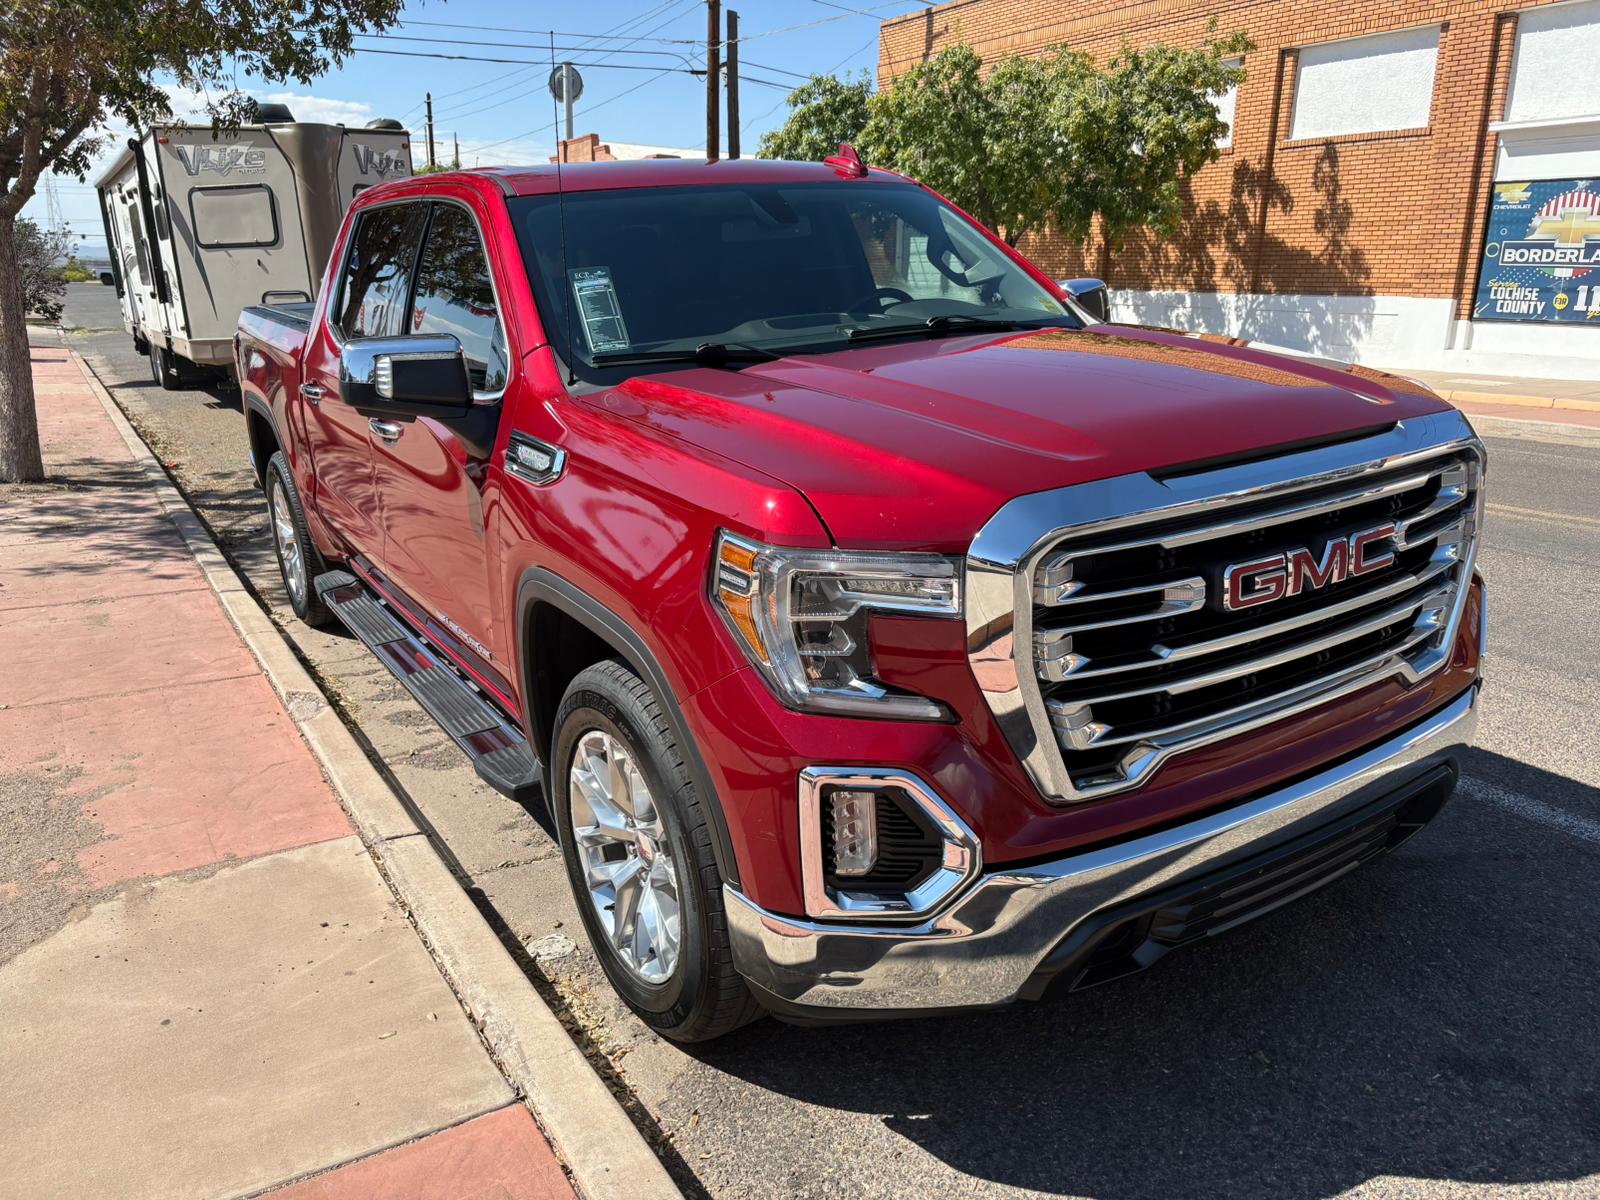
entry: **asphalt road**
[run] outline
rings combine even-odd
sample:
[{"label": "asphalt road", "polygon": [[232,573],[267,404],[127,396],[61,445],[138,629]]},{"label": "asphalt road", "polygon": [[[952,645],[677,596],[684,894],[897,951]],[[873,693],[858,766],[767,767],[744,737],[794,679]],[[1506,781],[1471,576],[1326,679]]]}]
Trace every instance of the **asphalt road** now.
[{"label": "asphalt road", "polygon": [[1491,644],[1483,721],[1462,792],[1434,826],[1398,852],[1315,895],[1137,977],[1070,997],[972,1017],[812,1030],[765,1021],[712,1045],[685,1051],[653,1036],[613,999],[582,939],[554,846],[530,814],[483,787],[447,738],[357,642],[299,627],[283,605],[261,500],[249,478],[242,416],[231,393],[157,391],[124,335],[68,334],[100,373],[398,785],[430,820],[510,935],[534,947],[528,965],[604,1062],[687,1191],[721,1197],[1070,1195],[1118,1200],[1178,1197],[1600,1197],[1600,889],[1600,759],[1593,730],[1600,701],[1600,488],[1600,430],[1487,421],[1491,506],[1480,563],[1491,587]]}]

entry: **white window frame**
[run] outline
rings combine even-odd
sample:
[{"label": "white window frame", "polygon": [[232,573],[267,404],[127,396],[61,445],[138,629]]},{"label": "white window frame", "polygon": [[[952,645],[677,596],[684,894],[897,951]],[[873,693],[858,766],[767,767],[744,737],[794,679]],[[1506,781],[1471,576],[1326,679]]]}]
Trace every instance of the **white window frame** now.
[{"label": "white window frame", "polygon": [[[1237,103],[1240,84],[1236,83],[1224,91],[1212,94],[1213,104],[1217,111],[1219,117],[1228,123],[1228,133],[1218,139],[1216,144],[1219,149],[1229,149],[1233,144],[1236,127]],[[1230,67],[1242,67],[1244,61],[1242,55],[1222,60],[1224,65]]]},{"label": "white window frame", "polygon": [[[1431,111],[1438,84],[1438,56],[1442,38],[1442,24],[1430,24],[1299,47],[1297,58],[1289,141],[1305,141],[1399,132],[1429,127],[1431,123]],[[1320,120],[1309,116],[1304,102],[1307,96],[1306,75],[1308,66],[1313,72],[1326,64],[1353,59],[1386,57],[1390,52],[1379,47],[1400,40],[1426,43],[1431,33],[1432,61],[1428,71],[1425,102],[1420,113],[1410,112],[1403,118],[1356,125],[1345,124],[1324,114]],[[1390,79],[1381,86],[1370,88],[1369,95],[1395,95],[1397,88]],[[1339,51],[1358,51],[1364,44],[1374,48],[1370,55],[1343,54]],[[1398,52],[1431,48],[1425,45],[1398,47]],[[1301,126],[1302,117],[1309,123]]]},{"label": "white window frame", "polygon": [[[1578,87],[1568,89],[1572,96],[1589,98],[1593,101],[1586,107],[1580,106],[1567,111],[1530,113],[1525,105],[1523,111],[1518,111],[1517,84],[1524,66],[1525,37],[1531,24],[1536,26],[1548,20],[1558,21],[1564,16],[1581,14],[1585,9],[1594,16],[1591,23],[1600,24],[1600,0],[1569,0],[1569,2],[1546,5],[1520,11],[1517,15],[1517,26],[1510,78],[1505,102],[1504,121],[1514,125],[1527,126],[1596,120],[1600,120],[1600,99],[1595,99],[1590,89]],[[1534,29],[1535,36],[1551,31],[1544,29]]]}]

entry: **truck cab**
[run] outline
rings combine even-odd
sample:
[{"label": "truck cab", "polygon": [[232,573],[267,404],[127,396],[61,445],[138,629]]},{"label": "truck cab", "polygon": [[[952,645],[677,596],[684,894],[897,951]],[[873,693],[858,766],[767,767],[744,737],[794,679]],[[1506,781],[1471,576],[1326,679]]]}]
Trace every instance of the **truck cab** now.
[{"label": "truck cab", "polygon": [[380,185],[354,198],[313,305],[245,309],[233,352],[290,603],[305,621],[340,620],[392,669],[497,789],[548,809],[590,941],[622,998],[666,1037],[714,1038],[768,1010],[791,1020],[840,1020],[990,1006],[1112,979],[1332,881],[1425,826],[1450,796],[1476,713],[1484,594],[1472,567],[1483,501],[1483,449],[1462,417],[1421,385],[1366,369],[1283,358],[1224,339],[1112,325],[951,204],[912,181],[844,157],[826,164],[645,162],[456,172]]}]

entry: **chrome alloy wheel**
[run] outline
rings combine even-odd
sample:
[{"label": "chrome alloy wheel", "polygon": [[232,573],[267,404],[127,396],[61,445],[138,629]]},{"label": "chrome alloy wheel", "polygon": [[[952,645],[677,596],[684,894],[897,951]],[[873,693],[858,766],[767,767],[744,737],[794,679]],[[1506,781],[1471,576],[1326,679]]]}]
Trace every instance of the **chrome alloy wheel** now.
[{"label": "chrome alloy wheel", "polygon": [[575,746],[569,777],[569,808],[579,860],[596,915],[619,958],[641,981],[660,985],[672,976],[678,961],[681,938],[679,885],[667,832],[646,781],[625,744],[602,729],[590,729]]},{"label": "chrome alloy wheel", "polygon": [[272,488],[270,505],[272,526],[287,588],[297,609],[304,605],[307,585],[304,560],[285,489],[281,481],[275,480]]}]

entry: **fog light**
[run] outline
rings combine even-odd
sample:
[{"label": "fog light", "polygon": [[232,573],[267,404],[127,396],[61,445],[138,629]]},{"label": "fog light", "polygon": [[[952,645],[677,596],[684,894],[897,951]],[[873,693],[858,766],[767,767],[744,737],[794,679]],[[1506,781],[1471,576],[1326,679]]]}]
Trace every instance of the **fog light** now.
[{"label": "fog light", "polygon": [[834,873],[839,876],[861,876],[871,871],[877,859],[876,795],[873,791],[838,789],[831,792]]}]

